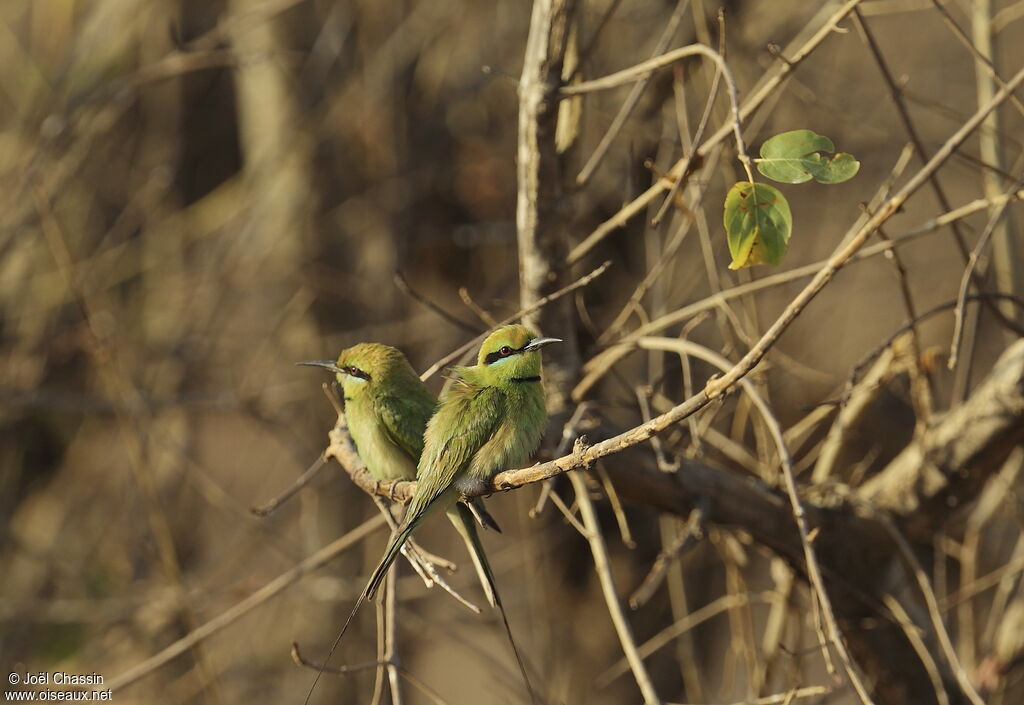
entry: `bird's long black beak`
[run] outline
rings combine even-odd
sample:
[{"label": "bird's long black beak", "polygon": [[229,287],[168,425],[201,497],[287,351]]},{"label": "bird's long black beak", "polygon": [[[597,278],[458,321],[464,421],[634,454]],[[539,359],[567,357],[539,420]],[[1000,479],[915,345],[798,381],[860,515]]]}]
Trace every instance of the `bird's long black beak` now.
[{"label": "bird's long black beak", "polygon": [[305,366],[313,366],[322,367],[339,374],[345,374],[344,370],[337,366],[335,362],[331,360],[315,360],[313,361],[304,361],[295,363],[296,365]]},{"label": "bird's long black beak", "polygon": [[539,349],[549,344],[563,342],[561,339],[546,337],[540,337],[530,340],[528,343],[523,349],[527,352],[531,352]]}]

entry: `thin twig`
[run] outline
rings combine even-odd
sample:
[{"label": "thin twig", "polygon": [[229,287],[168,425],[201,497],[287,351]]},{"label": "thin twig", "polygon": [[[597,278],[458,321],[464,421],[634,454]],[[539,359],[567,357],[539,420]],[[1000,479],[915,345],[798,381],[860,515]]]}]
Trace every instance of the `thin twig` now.
[{"label": "thin twig", "polygon": [[[909,331],[912,323],[906,323],[899,328],[871,351],[865,355],[852,367],[846,387],[852,386],[861,376],[865,367],[871,364],[874,359],[885,352],[899,336]],[[974,302],[986,298],[998,299],[1012,302],[1019,308],[1024,310],[1024,299],[1007,294],[993,293],[988,293],[984,293],[968,295],[967,301]],[[951,299],[919,315],[913,324],[919,323],[937,314],[955,308],[958,299]]]},{"label": "thin twig", "polygon": [[[694,222],[694,218],[683,218],[671,239],[642,281],[638,283],[633,292],[613,321],[598,338],[599,344],[607,344],[629,319],[631,312],[638,307],[647,292],[654,284],[677,260],[676,256]],[[710,182],[706,181],[696,184],[692,203],[693,209],[698,209],[702,204]],[[721,152],[716,151],[710,160],[709,168],[714,170]],[[716,277],[711,277],[716,293],[720,287],[716,286]],[[666,198],[672,198],[671,194]]]},{"label": "thin twig", "polygon": [[460,297],[463,302],[488,328],[492,329],[498,327],[497,321],[473,299],[466,287],[460,287],[458,291]]},{"label": "thin twig", "polygon": [[[736,604],[728,610],[728,615],[731,655],[738,655],[746,668],[747,691],[750,696],[759,691],[763,684],[757,664],[756,646],[754,642],[754,628],[749,604]],[[718,530],[709,533],[710,543],[719,554],[724,571],[725,583],[725,592],[727,596],[747,595],[749,591],[740,571],[740,565],[745,562],[745,552],[742,546],[732,533]]]},{"label": "thin twig", "polygon": [[764,656],[765,673],[771,674],[776,667],[780,658],[784,652],[783,647],[785,631],[791,614],[790,601],[793,594],[795,572],[781,557],[773,557],[770,562],[768,571],[774,585],[773,595],[774,599],[770,602],[761,637],[761,649]]},{"label": "thin twig", "polygon": [[358,671],[381,666],[381,665],[394,667],[397,672],[412,685],[425,695],[429,700],[437,705],[449,705],[446,701],[436,692],[406,670],[396,663],[376,661],[349,666],[342,666],[336,667],[307,660],[301,653],[297,643],[293,642],[291,648],[291,655],[293,660],[299,666],[323,673],[329,673],[337,675],[348,675]]},{"label": "thin twig", "polygon": [[633,673],[646,705],[659,705],[661,700],[638,652],[630,626],[619,601],[598,519],[583,478],[577,473],[571,473],[570,478],[574,488],[593,557],[595,571],[598,576],[609,612],[625,656]]},{"label": "thin twig", "polygon": [[391,566],[385,581],[385,596],[382,602],[384,611],[385,658],[387,665],[392,705],[402,705],[403,701],[399,678],[398,657],[398,598],[397,587],[398,563]]},{"label": "thin twig", "polygon": [[[854,9],[853,20],[878,67],[888,88],[902,125],[909,138],[914,145],[916,154],[923,163],[928,161],[929,153],[912,120],[901,90],[892,73],[870,28],[857,9]],[[936,175],[933,173],[927,178],[931,189],[942,208],[949,211],[950,203]],[[957,223],[952,222],[950,228],[954,241],[966,264],[969,254],[964,236]],[[993,305],[991,311],[1001,318],[1006,317]],[[982,282],[974,280],[975,284],[980,287]],[[982,104],[986,104],[990,101],[980,101],[979,108]],[[1012,96],[1014,91],[1010,90],[1007,95]],[[988,116],[991,111],[987,111],[983,119]],[[986,196],[993,197],[991,192]]]},{"label": "thin twig", "polygon": [[137,681],[222,629],[278,594],[301,578],[327,563],[385,525],[384,517],[376,516],[317,551],[252,594],[171,644],[156,654],[103,684],[111,690],[119,691]]},{"label": "thin twig", "polygon": [[[789,705],[789,703],[798,698],[812,697],[826,695],[832,692],[830,689],[824,686],[809,686],[802,688],[794,688],[787,692],[756,698],[752,700],[738,701],[730,705]],[[677,703],[666,703],[666,705],[682,705]]]},{"label": "thin twig", "polygon": [[[402,555],[406,557],[410,564],[423,581],[427,588],[433,587],[434,582],[426,569],[426,562],[419,556],[415,550],[409,547],[408,543],[401,548]],[[398,524],[392,514],[390,507],[384,498],[374,495],[373,500],[378,509],[387,522],[392,534],[398,529]]]},{"label": "thin twig", "polygon": [[930,620],[947,662],[965,696],[975,705],[985,705],[975,689],[959,660],[941,615],[936,598],[923,568],[903,534],[885,513],[874,511],[874,515],[880,522],[894,542],[913,576],[926,605]]},{"label": "thin twig", "polygon": [[[931,0],[934,9],[941,14],[944,22],[957,39],[971,54],[978,65],[983,67],[988,76],[1001,86],[1006,84],[998,74],[992,60],[981,52],[970,39],[964,31],[956,22],[954,18],[939,0]],[[1024,103],[1015,96],[1011,96],[1010,102],[1020,114],[1024,116]]]},{"label": "thin twig", "polygon": [[661,550],[652,565],[648,573],[627,600],[631,609],[635,610],[647,603],[664,580],[667,573],[673,562],[703,538],[704,530],[704,522],[706,511],[705,506],[698,506],[691,513],[683,529],[678,535],[673,543]]},{"label": "thin twig", "polygon": [[[1003,81],[997,76],[997,63],[1000,58],[995,46],[996,38],[992,25],[993,0],[973,0],[970,13],[972,42],[967,42],[976,55],[975,70],[976,100],[979,105],[990,99],[994,91],[994,82],[1003,85]],[[1000,128],[1001,119],[998,112],[993,112],[988,115],[979,134],[978,157],[984,166],[981,174],[984,196],[995,196],[1004,190],[1004,180],[1013,181],[1001,173],[1005,160],[1005,139]],[[1007,216],[997,224],[993,237],[993,249],[995,256],[992,262],[992,277],[998,289],[1009,292],[1019,291],[1021,283],[1020,253],[1015,239],[1018,234]],[[957,372],[965,380],[964,397],[967,393],[966,384],[969,380],[969,370],[964,369]],[[999,312],[1005,316],[1013,315],[1013,309],[1004,309]],[[1024,108],[1018,99],[1015,104]]]},{"label": "thin twig", "polygon": [[587,530],[576,517],[573,510],[565,504],[564,500],[555,492],[550,492],[550,498],[551,502],[559,511],[570,525],[581,535],[586,538],[588,534]]},{"label": "thin twig", "polygon": [[868,705],[874,703],[855,669],[852,659],[844,642],[822,578],[820,568],[809,537],[805,512],[799,499],[792,469],[792,461],[781,432],[781,428],[774,424],[769,424],[769,428],[779,445],[782,456],[782,469],[786,487],[804,550],[804,555],[809,579],[813,587],[828,629],[830,642],[839,654],[849,680],[862,703]]},{"label": "thin twig", "polygon": [[422,294],[417,291],[410,285],[405,276],[401,271],[394,272],[394,282],[397,288],[415,301],[438,315],[450,323],[470,333],[478,333],[478,327],[462,320]]},{"label": "thin twig", "polygon": [[596,471],[602,487],[608,499],[617,523],[620,533],[620,537],[624,545],[628,548],[632,549],[636,547],[636,543],[632,536],[627,519],[618,494],[605,469],[601,463],[596,463]]},{"label": "thin twig", "polygon": [[[679,48],[604,77],[561,87],[560,94],[564,97],[579,95],[605,90],[648,78],[653,71],[670,65],[685,57],[700,55],[713,61],[729,87],[729,95],[732,119],[731,126],[737,148],[738,156],[747,174],[749,181],[753,181],[751,166],[752,162],[747,154],[742,134],[740,111],[738,100],[738,89],[731,71],[721,55],[713,49],[701,44],[694,44]],[[577,260],[575,249],[569,258],[570,263]]]},{"label": "thin twig", "polygon": [[565,82],[572,82],[581,70],[597,45],[598,40],[603,30],[614,14],[623,0],[611,0],[598,21],[589,40],[583,49],[579,52],[579,59],[576,68]]},{"label": "thin twig", "polygon": [[957,591],[946,596],[939,607],[944,611],[951,609],[964,602],[972,599],[979,594],[997,585],[1002,581],[1012,576],[1024,573],[1024,556],[1020,556],[967,584],[962,585]]},{"label": "thin twig", "polygon": [[[578,403],[573,413],[563,427],[560,441],[554,452],[555,457],[564,455],[580,436],[579,427],[585,413],[592,407],[592,402],[587,401]],[[536,518],[542,511],[548,499],[554,490],[553,487],[554,479],[544,482],[534,507],[529,511],[530,518]]]},{"label": "thin twig", "polygon": [[[676,194],[686,180],[686,175],[696,155],[693,145],[699,145],[713,110],[717,96],[722,74],[716,70],[704,109],[697,127],[690,142],[690,148],[686,150],[685,162],[680,171],[680,177],[676,179],[658,210],[651,220],[651,225],[658,225],[661,221],[674,199]],[[679,96],[684,95],[681,87],[677,81],[674,85]]]},{"label": "thin twig", "polygon": [[[915,410],[916,424],[916,433],[921,434],[927,426],[933,413],[933,403],[930,384],[931,381],[922,361],[922,347],[916,325],[910,328],[911,353],[914,364],[910,367],[911,395]],[[916,320],[917,315],[909,280],[908,273],[898,249],[894,248],[886,253],[886,257],[892,261],[908,321]],[[913,144],[907,144],[901,154],[890,175],[889,184],[893,183],[902,173],[912,156]],[[887,241],[891,239],[881,226],[877,232],[880,239]],[[866,210],[870,213],[870,205],[865,205]]]},{"label": "thin twig", "polygon": [[[582,186],[587,183],[603,159],[615,138],[621,130],[638,103],[650,79],[650,73],[636,82],[631,89],[626,99],[622,104],[609,127],[580,171],[575,180],[577,186]],[[655,56],[662,54],[666,49],[676,33],[689,0],[678,0],[675,8],[653,52]]]},{"label": "thin twig", "polygon": [[[388,672],[387,639],[385,623],[387,617],[386,613],[387,603],[385,599],[377,602],[375,611],[377,627],[377,660],[378,666],[374,673],[374,687],[369,705],[379,705],[383,695],[385,674]],[[298,642],[293,642],[292,659],[301,666],[301,654],[298,654]],[[389,572],[389,577],[393,574],[393,570]],[[387,584],[384,589],[388,589]],[[394,529],[391,534],[394,535]]]},{"label": "thin twig", "polygon": [[939,705],[950,705],[950,701],[936,663],[923,640],[918,627],[912,621],[898,600],[890,594],[886,594],[882,596],[884,603],[898,623],[923,665],[934,690]]},{"label": "thin twig", "polygon": [[[1008,205],[1009,199],[991,209],[989,219],[983,232],[969,256],[967,265],[962,276],[958,293],[953,336],[947,365],[950,370],[954,370],[959,359],[959,353],[963,337],[967,291],[982,252],[986,249]],[[1016,192],[1024,181],[1023,173],[1008,191],[1006,195]]]},{"label": "thin twig", "polygon": [[[677,638],[716,616],[736,607],[748,603],[767,603],[773,598],[770,590],[748,595],[722,595],[711,602],[691,612],[659,632],[638,647],[640,657],[646,659]],[[606,687],[618,678],[629,672],[629,665],[623,657],[595,678],[595,685],[600,688]]]},{"label": "thin twig", "polygon": [[[400,549],[401,554],[406,557],[410,564],[421,578],[428,589],[436,585],[449,594],[457,601],[475,614],[481,614],[480,608],[452,587],[437,570],[438,566],[452,573],[457,569],[457,565],[448,560],[423,549],[413,538],[409,538]],[[388,523],[389,528],[393,532],[397,531],[399,526],[383,498],[378,495],[372,495],[375,502]]]},{"label": "thin twig", "polygon": [[[690,447],[691,457],[700,457],[703,452],[703,444],[705,433],[701,430],[700,425],[695,417],[690,417],[687,421],[690,437]],[[688,356],[682,355],[680,359],[683,391],[685,397],[693,396],[694,391],[693,370]],[[684,339],[688,338],[691,332],[703,323],[710,314],[705,313],[691,319],[682,329],[678,337]],[[712,430],[709,423],[705,431]]]},{"label": "thin twig", "polygon": [[[588,284],[601,275],[611,266],[612,261],[608,260],[588,274],[563,288],[538,300],[529,306],[525,307],[511,316],[501,321],[495,328],[511,323]],[[474,338],[442,358],[432,365],[419,376],[425,381],[441,369],[471,349],[485,338],[492,330],[488,330]]]},{"label": "thin twig", "polygon": [[[678,471],[680,464],[680,460],[669,461],[660,437],[655,436],[650,439],[651,443],[659,470],[670,473]],[[650,390],[642,386],[638,386],[635,391],[642,420],[647,423],[652,417],[648,395]]]},{"label": "thin twig", "polygon": [[311,464],[307,470],[302,473],[292,486],[279,495],[262,505],[250,507],[250,512],[255,515],[261,517],[265,517],[271,514],[285,502],[308,484],[318,473],[325,466],[325,459],[322,454]]}]

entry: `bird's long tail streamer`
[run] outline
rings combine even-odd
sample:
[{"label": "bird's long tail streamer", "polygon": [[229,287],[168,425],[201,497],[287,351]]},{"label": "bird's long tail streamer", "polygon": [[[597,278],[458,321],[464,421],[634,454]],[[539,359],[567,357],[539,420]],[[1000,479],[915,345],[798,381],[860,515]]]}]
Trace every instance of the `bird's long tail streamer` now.
[{"label": "bird's long tail streamer", "polygon": [[[372,598],[387,572],[399,554],[401,547],[426,516],[428,512],[424,510],[407,516],[406,520],[393,536],[384,555],[357,601],[332,645],[307,694],[303,705],[307,705],[324,671],[359,609],[366,600]],[[530,680],[525,662],[516,643],[496,586],[493,573],[490,567],[476,533],[472,512],[460,503],[456,509],[461,514],[472,540],[474,562],[488,583],[485,587],[499,612],[509,641],[533,705],[540,705]]]},{"label": "bird's long tail streamer", "polygon": [[493,607],[497,607],[493,580],[473,520],[472,511],[464,511],[464,506],[460,503],[451,507],[447,512],[448,518],[463,539],[488,602]]},{"label": "bird's long tail streamer", "polygon": [[485,587],[489,599],[499,612],[510,644],[512,648],[526,687],[533,705],[539,705],[539,701],[530,681],[526,665],[515,640],[503,605],[498,592],[493,572],[487,560],[475,528],[474,520],[470,509],[461,503],[456,506],[462,518],[468,534],[472,543],[471,554],[481,576],[486,579],[487,583]]},{"label": "bird's long tail streamer", "polygon": [[363,603],[368,599],[372,598],[384,576],[399,554],[401,548],[422,519],[422,515],[412,521],[403,524],[394,534],[384,555],[357,601],[333,643],[327,657],[323,662],[304,700],[304,705],[307,705],[318,682],[340,642]]},{"label": "bird's long tail streamer", "polygon": [[305,698],[303,705],[307,705],[327,665],[356,614],[365,600],[365,590],[360,596],[345,622],[341,630],[334,641],[326,658],[318,670],[315,678]]}]

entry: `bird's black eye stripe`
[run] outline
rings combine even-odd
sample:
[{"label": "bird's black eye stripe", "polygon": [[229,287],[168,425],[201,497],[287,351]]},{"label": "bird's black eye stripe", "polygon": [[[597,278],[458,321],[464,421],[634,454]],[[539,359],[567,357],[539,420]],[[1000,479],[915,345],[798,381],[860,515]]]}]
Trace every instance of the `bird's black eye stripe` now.
[{"label": "bird's black eye stripe", "polygon": [[505,345],[498,350],[490,353],[485,358],[484,363],[488,365],[501,359],[524,352],[526,345],[518,349],[514,349],[509,346]]},{"label": "bird's black eye stripe", "polygon": [[341,368],[344,372],[352,376],[363,379],[369,381],[371,377],[369,374],[354,366],[348,366]]}]

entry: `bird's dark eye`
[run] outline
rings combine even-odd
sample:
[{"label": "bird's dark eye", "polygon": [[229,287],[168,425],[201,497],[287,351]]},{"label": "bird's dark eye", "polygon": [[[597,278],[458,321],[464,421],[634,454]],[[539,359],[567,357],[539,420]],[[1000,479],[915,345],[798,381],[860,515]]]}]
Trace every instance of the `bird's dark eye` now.
[{"label": "bird's dark eye", "polygon": [[499,349],[499,354],[503,357],[507,357],[512,354],[513,351],[512,348],[506,345]]}]

